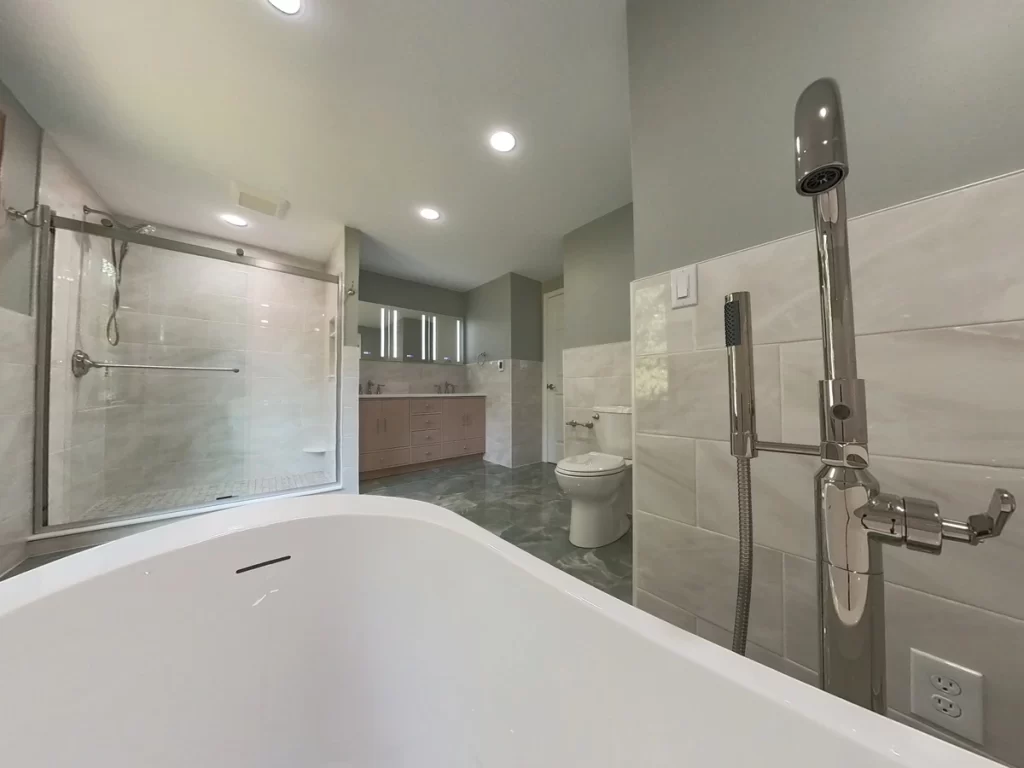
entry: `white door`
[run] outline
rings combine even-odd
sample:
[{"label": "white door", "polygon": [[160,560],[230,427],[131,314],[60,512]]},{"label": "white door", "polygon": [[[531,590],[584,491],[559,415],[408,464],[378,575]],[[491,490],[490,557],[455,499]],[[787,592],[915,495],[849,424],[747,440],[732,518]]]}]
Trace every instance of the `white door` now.
[{"label": "white door", "polygon": [[561,290],[544,295],[544,425],[544,460],[556,464],[564,455],[563,382],[563,362],[564,296]]}]

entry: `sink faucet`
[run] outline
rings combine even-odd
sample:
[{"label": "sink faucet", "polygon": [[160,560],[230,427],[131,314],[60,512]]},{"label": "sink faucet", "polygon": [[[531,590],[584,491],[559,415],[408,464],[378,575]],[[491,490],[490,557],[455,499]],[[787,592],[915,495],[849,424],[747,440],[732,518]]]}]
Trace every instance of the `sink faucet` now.
[{"label": "sink faucet", "polygon": [[725,297],[725,341],[728,359],[731,453],[738,459],[741,569],[735,634],[745,637],[746,618],[739,607],[750,593],[750,528],[751,514],[749,462],[761,451],[819,456],[823,464],[814,477],[816,530],[820,684],[824,690],[879,713],[887,713],[883,551],[883,542],[938,555],[947,540],[975,545],[999,535],[1016,506],[1013,494],[996,488],[986,512],[971,515],[963,522],[943,518],[935,501],[884,493],[869,469],[868,436],[864,380],[858,379],[844,181],[849,171],[844,123],[838,85],[831,79],[816,80],[798,98],[795,114],[796,186],[798,194],[811,198],[816,236],[823,335],[824,379],[819,382],[820,444],[814,445],[762,442],[756,437],[749,293],[737,292]]},{"label": "sink faucet", "polygon": [[455,393],[456,389],[455,385],[445,381],[444,384],[444,392],[447,394],[451,393]]},{"label": "sink faucet", "polygon": [[368,378],[366,385],[366,394],[373,394],[374,382]]}]

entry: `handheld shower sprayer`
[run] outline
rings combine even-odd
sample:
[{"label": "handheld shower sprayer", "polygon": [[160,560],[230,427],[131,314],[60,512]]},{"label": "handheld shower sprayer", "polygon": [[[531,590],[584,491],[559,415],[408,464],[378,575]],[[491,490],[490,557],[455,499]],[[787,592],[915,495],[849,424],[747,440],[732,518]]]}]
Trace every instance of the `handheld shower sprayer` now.
[{"label": "handheld shower sprayer", "polygon": [[748,292],[737,292],[725,296],[724,313],[725,343],[728,359],[730,426],[730,445],[732,454],[737,461],[739,560],[737,594],[732,651],[745,655],[753,572],[753,537],[750,459],[756,456],[757,448],[752,338],[750,316],[750,296]]},{"label": "handheld shower sprayer", "polygon": [[[115,236],[111,234],[110,245],[110,259],[113,272],[113,288],[110,303],[111,307],[106,326],[106,336],[108,343],[112,346],[118,346],[120,339],[120,332],[118,322],[118,316],[120,305],[120,289],[123,272],[123,266],[129,250],[129,244],[127,240],[122,239],[119,247]],[[108,212],[83,205],[83,219],[90,214],[105,214],[106,217],[101,219],[101,225],[111,229],[122,229],[136,234],[149,235],[155,233],[155,227],[149,223],[141,222],[133,226],[126,225]]]}]

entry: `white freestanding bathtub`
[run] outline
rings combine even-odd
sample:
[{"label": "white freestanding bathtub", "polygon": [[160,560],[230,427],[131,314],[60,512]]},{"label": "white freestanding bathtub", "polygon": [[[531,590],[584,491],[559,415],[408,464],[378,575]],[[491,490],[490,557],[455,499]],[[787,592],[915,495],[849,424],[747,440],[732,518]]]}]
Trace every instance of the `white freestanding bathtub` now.
[{"label": "white freestanding bathtub", "polygon": [[251,505],[191,519],[108,544],[0,583],[0,764],[14,768],[300,768],[330,766],[427,768],[733,766],[752,767],[985,766],[991,762],[847,704],[642,613],[547,565],[448,511],[423,503],[389,498],[323,495]]}]

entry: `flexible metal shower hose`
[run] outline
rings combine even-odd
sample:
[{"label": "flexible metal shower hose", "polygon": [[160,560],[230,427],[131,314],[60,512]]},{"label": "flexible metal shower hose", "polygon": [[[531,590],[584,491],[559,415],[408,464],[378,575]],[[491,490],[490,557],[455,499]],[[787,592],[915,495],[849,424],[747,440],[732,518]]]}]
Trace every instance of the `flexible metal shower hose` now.
[{"label": "flexible metal shower hose", "polygon": [[117,317],[120,305],[120,288],[124,263],[128,250],[129,245],[127,241],[122,241],[120,247],[120,257],[118,257],[117,242],[111,238],[110,248],[112,264],[114,275],[114,286],[111,301],[111,306],[106,328],[107,341],[112,346],[118,346],[120,339],[120,335]]},{"label": "flexible metal shower hose", "polygon": [[738,654],[745,655],[751,595],[753,562],[752,537],[753,539],[750,459],[737,457],[738,520],[739,534],[739,560],[737,597],[732,650]]}]

